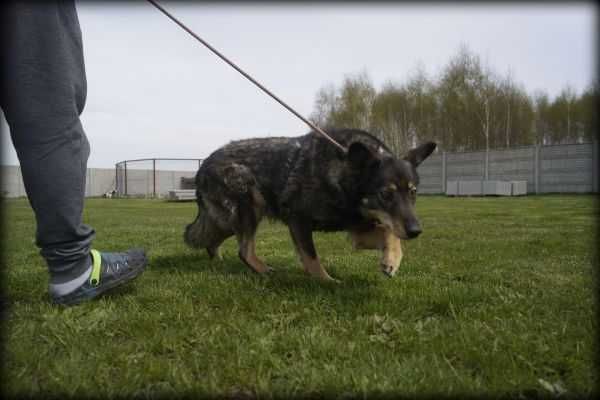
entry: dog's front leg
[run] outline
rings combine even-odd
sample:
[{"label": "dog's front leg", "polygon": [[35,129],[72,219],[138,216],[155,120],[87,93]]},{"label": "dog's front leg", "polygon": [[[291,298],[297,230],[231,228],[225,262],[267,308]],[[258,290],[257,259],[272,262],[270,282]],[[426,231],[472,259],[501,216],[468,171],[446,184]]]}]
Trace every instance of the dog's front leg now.
[{"label": "dog's front leg", "polygon": [[266,264],[256,255],[255,244],[255,236],[242,236],[244,235],[238,237],[239,247],[239,251],[238,255],[241,261],[255,272],[259,274],[263,274],[267,273],[272,272],[272,268]]},{"label": "dog's front leg", "polygon": [[382,251],[382,257],[380,263],[381,268],[383,273],[389,277],[393,277],[397,271],[401,262],[403,256],[401,244],[401,240],[393,234],[391,230],[383,227],[376,227],[370,231],[362,232],[350,231],[350,236],[352,240],[353,247],[356,249],[378,249]]},{"label": "dog's front leg", "polygon": [[305,223],[298,220],[294,220],[289,222],[288,226],[297,252],[303,265],[305,272],[322,280],[337,281],[329,275],[325,269],[323,268],[317,255],[312,236],[312,229]]},{"label": "dog's front leg", "polygon": [[403,254],[401,244],[401,240],[388,229],[384,229],[382,232],[384,246],[381,263],[382,272],[391,278],[395,275],[403,258]]}]

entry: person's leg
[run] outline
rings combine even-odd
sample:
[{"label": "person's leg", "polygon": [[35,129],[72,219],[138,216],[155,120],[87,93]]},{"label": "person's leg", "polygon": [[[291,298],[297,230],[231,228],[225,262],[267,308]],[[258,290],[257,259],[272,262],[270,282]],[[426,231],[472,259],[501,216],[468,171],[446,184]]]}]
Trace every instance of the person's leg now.
[{"label": "person's leg", "polygon": [[82,284],[90,274],[92,262],[89,251],[95,230],[82,223],[87,162],[90,148],[79,118],[85,104],[86,84],[81,34],[74,2],[70,1],[20,2],[4,4],[2,12],[3,31],[1,80],[2,88],[0,103],[6,117],[21,166],[25,188],[37,221],[36,242],[49,267],[51,292],[56,296],[61,296]]}]

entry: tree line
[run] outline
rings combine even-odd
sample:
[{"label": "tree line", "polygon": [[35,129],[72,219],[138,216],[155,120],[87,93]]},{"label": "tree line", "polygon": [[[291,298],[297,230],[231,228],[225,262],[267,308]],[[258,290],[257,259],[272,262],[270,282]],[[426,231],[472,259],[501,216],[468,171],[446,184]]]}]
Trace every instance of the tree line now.
[{"label": "tree line", "polygon": [[579,95],[568,85],[553,100],[544,90],[529,94],[515,79],[511,71],[502,76],[482,63],[479,57],[464,44],[442,69],[438,77],[429,77],[421,65],[402,83],[388,81],[380,90],[376,90],[366,72],[346,77],[339,88],[329,83],[318,91],[311,120],[322,127],[349,127],[367,130],[382,139],[397,155],[425,140],[436,140],[441,151],[466,151],[538,144],[542,145],[589,142],[597,135],[596,114],[596,104],[598,97],[598,86],[595,82]]}]

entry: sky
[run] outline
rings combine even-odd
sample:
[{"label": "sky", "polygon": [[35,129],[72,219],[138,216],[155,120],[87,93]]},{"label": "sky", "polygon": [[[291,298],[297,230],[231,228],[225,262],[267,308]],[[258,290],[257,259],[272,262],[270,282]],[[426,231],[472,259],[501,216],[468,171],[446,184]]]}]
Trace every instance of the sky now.
[{"label": "sky", "polygon": [[[595,79],[595,45],[597,9],[591,3],[502,3],[445,5],[433,3],[331,3],[327,4],[297,3],[286,5],[274,3],[225,4],[161,1],[162,6],[307,118],[312,112],[317,91],[327,85],[340,85],[345,77],[365,71],[377,89],[388,81],[403,82],[420,64],[428,74],[436,76],[464,43],[497,73],[504,74],[508,72],[530,93],[540,89],[555,97],[568,84],[579,93]],[[87,101],[81,119],[92,148],[88,167],[111,168],[120,160],[144,158],[203,158],[229,141],[251,137],[294,136],[308,133],[307,126],[213,54],[146,1],[124,2],[76,2],[82,31],[88,86]],[[5,126],[1,131],[2,164],[17,165],[18,161]]]}]

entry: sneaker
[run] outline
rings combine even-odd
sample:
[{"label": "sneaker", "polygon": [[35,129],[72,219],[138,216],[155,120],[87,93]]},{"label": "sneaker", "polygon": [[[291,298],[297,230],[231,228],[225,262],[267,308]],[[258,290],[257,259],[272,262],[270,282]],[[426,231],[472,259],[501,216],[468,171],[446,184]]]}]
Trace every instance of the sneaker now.
[{"label": "sneaker", "polygon": [[74,291],[66,295],[62,296],[53,297],[53,302],[57,304],[72,305],[95,298],[106,291],[131,281],[143,272],[147,264],[147,260],[144,250],[140,249],[131,249],[122,253],[114,253],[100,252],[96,250],[91,250],[91,255],[93,260],[92,271],[89,279],[81,286]]}]

